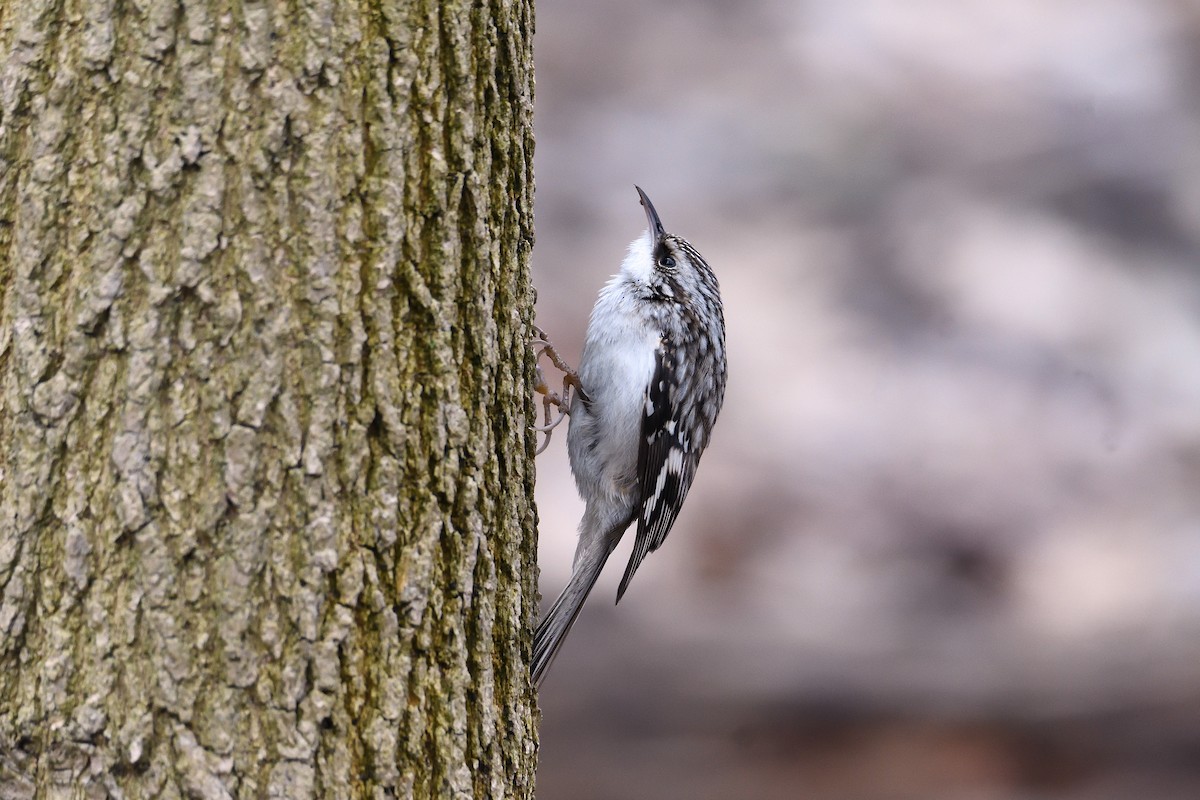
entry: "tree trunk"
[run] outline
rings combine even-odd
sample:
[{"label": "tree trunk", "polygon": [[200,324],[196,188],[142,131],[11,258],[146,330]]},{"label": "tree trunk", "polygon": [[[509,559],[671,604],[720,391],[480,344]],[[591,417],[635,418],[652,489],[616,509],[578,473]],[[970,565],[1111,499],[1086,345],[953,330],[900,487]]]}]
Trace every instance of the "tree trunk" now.
[{"label": "tree trunk", "polygon": [[530,797],[536,747],[536,711],[527,673],[528,629],[536,613],[531,406],[529,253],[532,241],[532,10],[530,0],[505,3],[303,0],[1,0],[0,28],[0,797],[250,798]]}]

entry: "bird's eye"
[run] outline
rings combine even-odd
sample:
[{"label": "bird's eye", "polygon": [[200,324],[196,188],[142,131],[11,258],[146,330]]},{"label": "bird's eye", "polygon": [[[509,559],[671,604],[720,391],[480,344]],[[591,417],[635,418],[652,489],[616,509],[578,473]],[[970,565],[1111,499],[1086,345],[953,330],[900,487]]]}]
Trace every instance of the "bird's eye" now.
[{"label": "bird's eye", "polygon": [[676,265],[676,261],[670,256],[663,256],[658,262],[661,267],[666,268],[674,268]]}]

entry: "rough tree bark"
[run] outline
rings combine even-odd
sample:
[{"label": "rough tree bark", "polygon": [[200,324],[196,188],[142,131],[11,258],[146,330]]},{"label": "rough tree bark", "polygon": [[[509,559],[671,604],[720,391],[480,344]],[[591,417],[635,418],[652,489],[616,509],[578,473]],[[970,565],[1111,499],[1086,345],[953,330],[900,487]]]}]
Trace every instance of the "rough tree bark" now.
[{"label": "rough tree bark", "polygon": [[537,714],[527,675],[528,628],[536,612],[531,419],[528,256],[532,240],[532,0],[186,0],[1,0],[0,31],[0,796],[165,798],[530,797]]}]

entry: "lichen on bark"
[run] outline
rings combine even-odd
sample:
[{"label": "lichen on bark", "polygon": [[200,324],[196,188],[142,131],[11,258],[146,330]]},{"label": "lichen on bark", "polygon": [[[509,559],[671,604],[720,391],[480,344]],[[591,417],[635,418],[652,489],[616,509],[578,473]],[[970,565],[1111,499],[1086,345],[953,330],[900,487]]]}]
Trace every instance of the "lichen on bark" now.
[{"label": "lichen on bark", "polygon": [[531,797],[537,722],[526,669],[527,630],[536,611],[531,462],[528,256],[532,243],[532,9],[529,2],[134,0],[27,0],[0,5],[0,785],[3,797]]}]

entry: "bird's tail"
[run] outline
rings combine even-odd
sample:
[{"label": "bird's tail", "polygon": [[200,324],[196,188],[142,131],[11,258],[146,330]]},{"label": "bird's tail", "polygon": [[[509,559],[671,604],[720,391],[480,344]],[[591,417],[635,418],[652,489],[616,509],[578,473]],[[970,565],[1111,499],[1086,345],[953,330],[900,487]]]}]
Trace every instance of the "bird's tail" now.
[{"label": "bird's tail", "polygon": [[607,555],[600,558],[582,559],[577,564],[567,585],[541,621],[535,633],[533,659],[531,672],[535,686],[540,684],[570,630],[604,566]]}]

